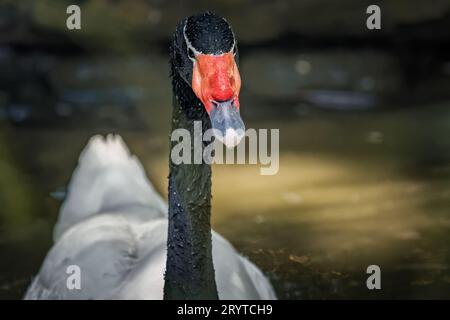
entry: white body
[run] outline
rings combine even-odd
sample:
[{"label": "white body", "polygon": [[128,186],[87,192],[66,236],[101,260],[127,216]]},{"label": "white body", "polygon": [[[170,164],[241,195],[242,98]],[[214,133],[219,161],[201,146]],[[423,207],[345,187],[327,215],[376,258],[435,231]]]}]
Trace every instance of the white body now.
[{"label": "white body", "polygon": [[[34,279],[26,294],[24,299],[163,299],[163,294],[167,236],[168,228],[167,205],[154,189],[146,177],[144,170],[137,158],[131,155],[120,137],[110,135],[105,139],[100,136],[93,137],[81,155],[78,166],[73,174],[66,199],[61,208],[59,219],[54,232],[55,243],[46,257],[38,275]],[[212,230],[213,260],[219,296],[220,299],[276,299],[275,294],[269,282],[255,265],[237,253],[230,243]],[[80,269],[80,289],[70,289],[70,265],[77,265]]]}]

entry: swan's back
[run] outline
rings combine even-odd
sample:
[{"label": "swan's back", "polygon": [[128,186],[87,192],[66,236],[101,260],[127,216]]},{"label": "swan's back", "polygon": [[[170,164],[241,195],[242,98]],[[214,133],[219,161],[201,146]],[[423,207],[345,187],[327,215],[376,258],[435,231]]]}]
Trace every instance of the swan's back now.
[{"label": "swan's back", "polygon": [[144,169],[138,159],[131,154],[120,136],[107,135],[106,139],[98,135],[91,138],[87,145],[80,155],[78,166],[73,173],[66,198],[61,208],[58,222],[55,227],[54,236],[55,241],[66,230],[75,224],[88,218],[101,213],[112,212],[132,206],[143,206],[147,209],[143,218],[148,219],[165,217],[167,212],[167,206],[159,194],[155,192],[153,187],[146,177]]},{"label": "swan's back", "polygon": [[[26,299],[162,299],[164,282],[163,275],[165,270],[167,234],[167,205],[153,187],[146,177],[142,166],[136,157],[130,155],[128,149],[120,137],[110,135],[105,139],[100,136],[93,137],[81,154],[78,165],[73,174],[54,232],[55,244],[47,255],[39,273],[34,279],[25,296]],[[275,295],[270,284],[257,267],[237,253],[227,241],[213,231],[213,259],[220,299],[274,299]],[[67,285],[73,271],[73,266],[79,267],[81,288],[77,289]]]}]

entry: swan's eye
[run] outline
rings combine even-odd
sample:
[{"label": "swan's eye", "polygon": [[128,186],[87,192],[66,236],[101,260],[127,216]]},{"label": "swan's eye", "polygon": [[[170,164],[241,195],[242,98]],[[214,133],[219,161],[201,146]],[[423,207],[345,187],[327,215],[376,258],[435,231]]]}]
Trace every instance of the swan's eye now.
[{"label": "swan's eye", "polygon": [[188,46],[188,56],[193,62],[195,59],[195,55],[194,51],[190,48]]}]

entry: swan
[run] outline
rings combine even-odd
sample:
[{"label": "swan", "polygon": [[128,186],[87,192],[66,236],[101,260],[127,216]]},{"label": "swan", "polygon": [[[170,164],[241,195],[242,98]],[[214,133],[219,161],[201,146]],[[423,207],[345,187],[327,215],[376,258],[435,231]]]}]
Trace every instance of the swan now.
[{"label": "swan", "polygon": [[[74,171],[54,229],[54,244],[48,253],[38,273],[32,281],[25,295],[25,299],[257,299],[277,299],[269,281],[255,265],[236,251],[228,241],[211,229],[210,221],[211,201],[211,166],[203,161],[199,164],[177,164],[169,160],[169,175],[168,206],[154,189],[137,157],[132,155],[120,135],[93,136],[80,155],[77,167]],[[215,137],[231,148],[240,140],[244,125],[239,115],[239,100],[240,78],[237,66],[237,45],[231,27],[225,19],[208,12],[187,17],[177,26],[170,52],[174,98],[173,103],[172,129],[185,129],[193,133],[195,121],[202,121],[203,130],[214,128]],[[78,269],[78,286],[68,286],[74,266]]]}]

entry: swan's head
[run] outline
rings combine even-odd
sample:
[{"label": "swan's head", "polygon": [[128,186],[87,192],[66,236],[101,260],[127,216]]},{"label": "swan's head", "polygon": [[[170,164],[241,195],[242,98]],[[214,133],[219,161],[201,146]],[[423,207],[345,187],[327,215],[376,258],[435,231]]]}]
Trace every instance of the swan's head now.
[{"label": "swan's head", "polygon": [[193,104],[193,107],[204,108],[210,118],[215,137],[228,147],[235,147],[245,135],[245,127],[240,115],[239,93],[241,85],[241,79],[237,65],[238,55],[237,43],[230,25],[225,19],[209,12],[205,12],[186,18],[177,28],[172,49],[172,58],[173,72],[177,72],[189,85],[196,97],[201,103]]}]

